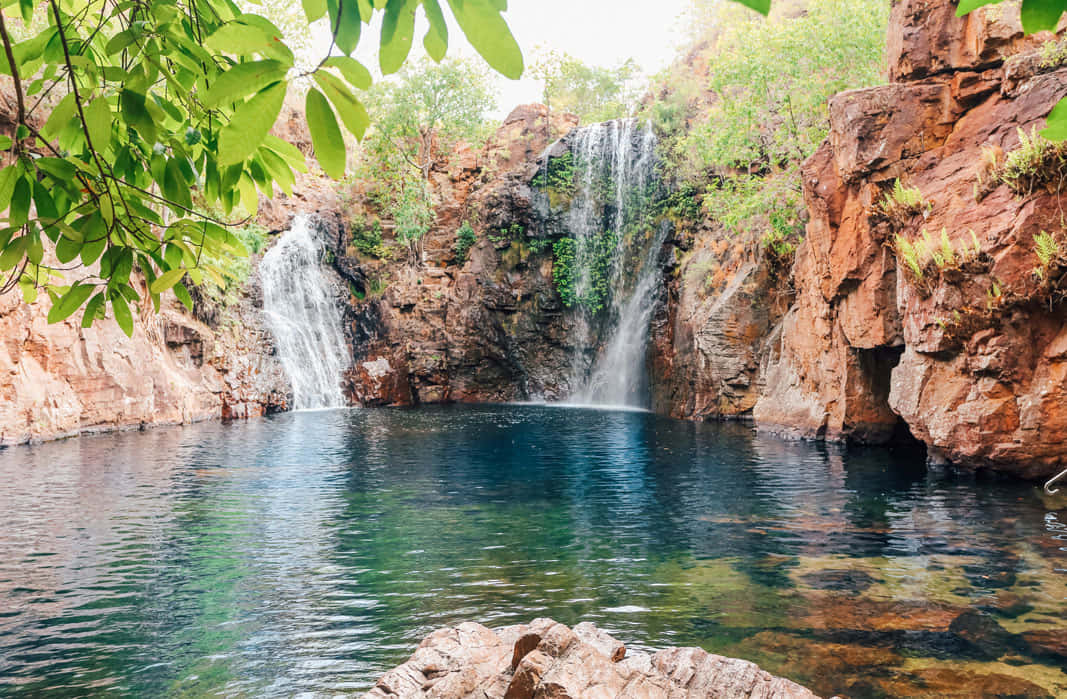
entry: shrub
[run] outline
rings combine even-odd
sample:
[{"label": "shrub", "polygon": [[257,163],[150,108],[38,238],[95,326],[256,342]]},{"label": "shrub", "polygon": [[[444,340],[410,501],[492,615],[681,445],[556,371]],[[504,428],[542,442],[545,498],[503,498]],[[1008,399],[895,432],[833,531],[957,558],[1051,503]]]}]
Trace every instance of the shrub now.
[{"label": "shrub", "polygon": [[1058,263],[1062,254],[1062,247],[1059,241],[1052,235],[1044,231],[1042,231],[1034,236],[1035,246],[1035,253],[1038,258],[1039,266],[1034,269],[1035,276],[1042,280],[1046,280],[1050,269],[1053,265]]},{"label": "shrub", "polygon": [[379,220],[375,219],[369,224],[363,220],[354,223],[352,233],[352,246],[362,254],[381,259],[387,259],[391,257],[391,250],[383,242],[381,225]]},{"label": "shrub", "polygon": [[477,236],[469,221],[465,221],[458,230],[456,236],[456,242],[453,247],[456,257],[457,263],[461,265],[465,263],[470,249],[474,246],[477,241]]},{"label": "shrub", "polygon": [[918,188],[904,186],[902,182],[898,177],[891,189],[885,194],[879,204],[880,211],[892,222],[898,225],[902,225],[916,215],[926,216],[932,206],[923,197],[921,192]]},{"label": "shrub", "polygon": [[942,228],[939,238],[935,243],[926,230],[922,231],[919,239],[914,242],[899,234],[895,238],[895,249],[899,258],[918,281],[923,279],[931,262],[938,271],[950,268],[957,268],[978,257],[982,250],[979,241],[973,230],[969,231],[973,247],[968,247],[965,242],[958,246],[951,239],[946,229]]},{"label": "shrub", "polygon": [[1039,134],[1035,125],[1029,135],[1022,129],[1018,129],[1020,143],[1019,147],[1007,153],[1003,163],[996,171],[996,179],[1008,185],[1011,190],[1019,195],[1029,195],[1039,186],[1054,185],[1058,188],[1062,185],[1067,174],[1067,143],[1052,143]]}]

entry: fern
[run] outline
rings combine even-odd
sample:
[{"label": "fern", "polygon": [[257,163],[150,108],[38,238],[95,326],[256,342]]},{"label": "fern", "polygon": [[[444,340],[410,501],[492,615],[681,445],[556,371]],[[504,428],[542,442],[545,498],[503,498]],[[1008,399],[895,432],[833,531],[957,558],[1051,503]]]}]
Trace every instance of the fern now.
[{"label": "fern", "polygon": [[1060,257],[1061,251],[1060,243],[1050,234],[1044,231],[1042,231],[1034,236],[1035,246],[1035,252],[1043,268],[1047,269],[1055,261]]}]

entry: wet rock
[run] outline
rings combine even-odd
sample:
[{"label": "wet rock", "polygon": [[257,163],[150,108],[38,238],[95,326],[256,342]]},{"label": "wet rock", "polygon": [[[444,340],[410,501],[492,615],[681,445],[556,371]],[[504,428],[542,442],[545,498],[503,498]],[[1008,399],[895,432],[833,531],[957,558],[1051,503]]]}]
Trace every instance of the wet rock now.
[{"label": "wet rock", "polygon": [[671,648],[652,654],[626,652],[624,645],[589,623],[578,624],[573,630],[546,618],[531,623],[492,631],[477,624],[468,623],[436,631],[425,639],[408,662],[386,673],[365,696],[369,699],[435,697],[441,699],[468,697],[527,699],[645,698],[649,699],[717,696],[798,699],[815,698],[814,694],[793,682],[772,676],[750,662],[713,655],[696,648]]}]

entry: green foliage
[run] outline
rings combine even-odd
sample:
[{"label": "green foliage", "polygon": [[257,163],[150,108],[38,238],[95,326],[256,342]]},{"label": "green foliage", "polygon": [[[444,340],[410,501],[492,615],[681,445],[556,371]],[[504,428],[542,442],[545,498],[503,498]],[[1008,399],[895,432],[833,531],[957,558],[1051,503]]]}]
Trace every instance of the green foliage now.
[{"label": "green foliage", "polygon": [[[884,37],[888,20],[888,3],[883,0],[811,0],[803,13],[777,11],[765,20],[734,5],[698,1],[688,23],[694,28],[694,47],[685,62],[662,77],[645,114],[655,121],[660,138],[664,178],[675,183],[675,189],[694,192],[707,215],[734,234],[747,234],[761,241],[774,258],[786,256],[801,238],[805,213],[800,180],[800,165],[825,138],[829,130],[828,99],[841,90],[881,83]],[[683,218],[698,221],[700,214],[689,209]],[[702,84],[693,75],[708,75]]]},{"label": "green foliage", "polygon": [[553,241],[548,238],[531,238],[528,243],[528,246],[532,253],[536,254],[540,254],[553,246]]},{"label": "green foliage", "polygon": [[912,241],[899,233],[895,238],[895,247],[898,257],[917,280],[923,280],[931,263],[938,272],[947,268],[957,268],[977,258],[981,253],[981,246],[973,230],[969,231],[972,247],[968,246],[966,241],[962,241],[958,244],[953,242],[946,229],[942,228],[938,240],[934,241],[926,230],[921,231],[919,239]]},{"label": "green foliage", "polygon": [[[228,255],[218,256],[208,256],[201,260],[201,265],[212,268],[216,273],[208,277],[200,287],[198,295],[202,300],[209,302],[219,309],[225,309],[235,304],[239,297],[239,291],[247,281],[252,271],[251,264],[247,258]],[[250,223],[232,230],[236,237],[250,254],[258,254],[264,251],[267,245],[268,237],[266,229],[256,223]]]},{"label": "green foliage", "polygon": [[574,193],[575,163],[573,155],[569,150],[561,156],[549,158],[545,166],[533,179],[532,185],[540,189],[547,190],[557,195],[569,198]]},{"label": "green foliage", "polygon": [[916,279],[921,280],[925,274],[925,268],[928,256],[925,241],[919,241],[915,244],[902,235],[898,234],[895,239],[895,247],[899,258],[911,272]]},{"label": "green foliage", "polygon": [[[553,247],[554,256],[553,277],[557,290],[564,305],[569,308],[580,306],[595,314],[604,308],[610,292],[610,283],[619,237],[614,231],[606,231],[581,241],[568,236],[557,240]],[[587,270],[588,279],[580,279],[581,269]]]},{"label": "green foliage", "polygon": [[[395,72],[407,58],[413,37],[414,10],[423,5],[431,27],[424,41],[432,56],[442,59],[447,43],[447,23],[437,0],[308,1],[302,4],[308,23],[327,15],[335,48],[345,55],[329,56],[297,74],[294,51],[281,38],[286,33],[264,16],[245,12],[232,0],[151,0],[124,4],[97,0],[47,0],[43,3],[21,2],[22,24],[18,39],[8,29],[9,17],[0,14],[0,40],[5,48],[0,70],[13,78],[15,138],[0,143],[12,163],[0,172],[0,210],[9,212],[0,234],[0,293],[18,284],[28,302],[44,287],[59,309],[52,319],[68,318],[84,306],[83,325],[111,313],[127,335],[133,331],[131,304],[145,303],[136,280],[143,275],[149,300],[158,310],[161,294],[170,290],[191,307],[187,283],[224,282],[225,265],[215,269],[208,262],[247,254],[228,222],[201,213],[209,209],[256,211],[260,192],[271,197],[275,185],[288,193],[305,159],[299,151],[268,133],[277,118],[291,80],[313,80],[317,87],[308,91],[308,121],[318,161],[333,176],[344,174],[346,154],[337,119],[358,138],[367,127],[367,113],[352,91],[369,87],[369,72],[350,56],[358,45],[362,26],[380,12],[383,18],[380,57],[383,73]],[[457,22],[470,41],[494,68],[515,79],[522,73],[522,54],[501,16],[504,4],[485,0],[448,0]],[[54,248],[59,266],[46,262],[45,247]],[[60,96],[57,102],[28,96]]]},{"label": "green foliage", "polygon": [[788,212],[773,212],[770,217],[770,226],[768,231],[761,239],[761,244],[773,259],[782,263],[791,258],[803,237],[799,221]]},{"label": "green foliage", "polygon": [[433,168],[442,164],[456,151],[459,143],[476,141],[484,134],[486,127],[486,112],[494,100],[486,73],[470,61],[450,60],[437,65],[424,60],[406,68],[394,80],[379,84],[371,91],[369,101],[374,122],[363,143],[357,176],[370,185],[369,198],[385,218],[395,221],[398,238],[408,244],[411,263],[421,264],[421,238],[432,224],[434,205],[428,181]]},{"label": "green foliage", "polygon": [[594,123],[628,116],[640,95],[640,87],[637,82],[639,71],[637,64],[632,60],[625,61],[613,68],[590,66],[568,54],[552,50],[539,58],[530,69],[531,76],[544,82],[543,101],[549,108],[576,114],[583,123]]},{"label": "green foliage", "polygon": [[453,247],[456,257],[457,263],[461,265],[466,262],[469,251],[477,242],[477,237],[475,231],[467,220],[460,227],[456,234],[456,242]]},{"label": "green foliage", "polygon": [[391,251],[383,242],[381,223],[377,218],[369,223],[365,220],[357,220],[353,222],[352,233],[352,246],[363,255],[381,259],[387,259],[391,257]]},{"label": "green foliage", "polygon": [[709,81],[707,87],[716,97],[707,120],[693,131],[688,144],[705,165],[747,169],[757,163],[768,169],[807,158],[828,134],[827,99],[844,89],[876,84],[882,81],[883,48],[889,5],[883,0],[812,0],[801,15],[774,14],[764,21],[735,11],[731,6],[717,9],[721,30],[707,56]]},{"label": "green foliage", "polygon": [[997,180],[1004,183],[1018,195],[1029,195],[1038,187],[1045,185],[1053,185],[1059,190],[1067,176],[1067,144],[1053,143],[1037,132],[1035,126],[1028,135],[1021,127],[1017,131],[1020,142],[1019,146],[1006,154],[1004,162],[994,169],[994,175]]},{"label": "green foliage", "polygon": [[1044,281],[1048,279],[1050,269],[1055,265],[1061,264],[1063,257],[1063,247],[1058,239],[1044,230],[1034,235],[1035,247],[1035,253],[1040,264],[1034,269],[1034,273],[1040,280]]},{"label": "green foliage", "polygon": [[914,216],[919,215],[924,215],[930,210],[930,204],[926,202],[918,188],[904,186],[901,180],[897,177],[893,186],[883,197],[879,204],[879,208],[886,217],[897,224],[904,224]]}]

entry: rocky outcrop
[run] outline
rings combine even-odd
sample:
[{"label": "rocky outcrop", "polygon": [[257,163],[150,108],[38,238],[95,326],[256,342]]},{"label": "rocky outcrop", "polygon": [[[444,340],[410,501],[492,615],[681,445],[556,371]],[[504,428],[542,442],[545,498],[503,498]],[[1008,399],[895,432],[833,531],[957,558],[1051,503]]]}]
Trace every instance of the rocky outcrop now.
[{"label": "rocky outcrop", "polygon": [[[804,193],[811,220],[793,272],[797,298],[767,350],[763,392],[753,412],[759,424],[795,434],[885,442],[902,420],[934,457],[974,467],[986,465],[1033,477],[1048,474],[1065,458],[1067,368],[1061,348],[1064,308],[1048,300],[1035,273],[1034,235],[1042,231],[1062,234],[1060,182],[1019,194],[994,179],[984,162],[1020,147],[1019,130],[1029,134],[1067,91],[1067,70],[1024,52],[1005,61],[1004,55],[1049,37],[1023,38],[1016,11],[994,8],[956,19],[953,4],[903,1],[893,6],[890,31],[891,85],[838,94],[830,103],[831,137],[804,166]],[[921,279],[893,254],[897,235],[916,242],[926,233],[939,248],[942,230],[958,254],[954,262],[927,265]],[[923,213],[900,221],[882,214],[878,203],[897,178],[918,189],[926,203]]]},{"label": "rocky outcrop", "polygon": [[436,697],[440,699],[482,697],[487,699],[678,698],[727,697],[773,699],[814,699],[815,695],[797,684],[762,671],[754,663],[713,655],[697,648],[672,648],[651,653],[629,651],[623,644],[589,623],[578,624],[571,629],[550,619],[536,619],[532,623],[491,630],[474,622],[441,629],[428,636],[406,663],[386,673],[365,697],[369,699]]},{"label": "rocky outcrop", "polygon": [[[423,239],[425,263],[415,267],[402,260],[375,260],[349,248],[336,264],[353,285],[353,303],[350,328],[354,351],[354,366],[350,379],[352,397],[362,405],[401,405],[455,401],[507,401],[565,394],[572,352],[569,323],[553,284],[551,250],[533,251],[525,236],[535,215],[532,184],[546,148],[577,123],[573,116],[552,114],[542,105],[527,105],[514,110],[483,150],[476,153],[465,147],[431,173],[435,198],[441,202],[435,223]],[[478,241],[461,263],[455,256],[456,231],[467,220],[478,230]]]},{"label": "rocky outcrop", "polygon": [[97,321],[91,328],[82,328],[78,316],[53,325],[46,321],[51,302],[44,293],[33,304],[26,304],[17,290],[0,296],[0,446],[64,437],[83,433],[166,424],[183,424],[211,418],[245,418],[287,408],[289,386],[273,355],[270,339],[249,312],[241,325],[231,319],[212,329],[175,304],[155,314],[149,306],[136,317],[133,337],[126,337],[112,318]]}]

